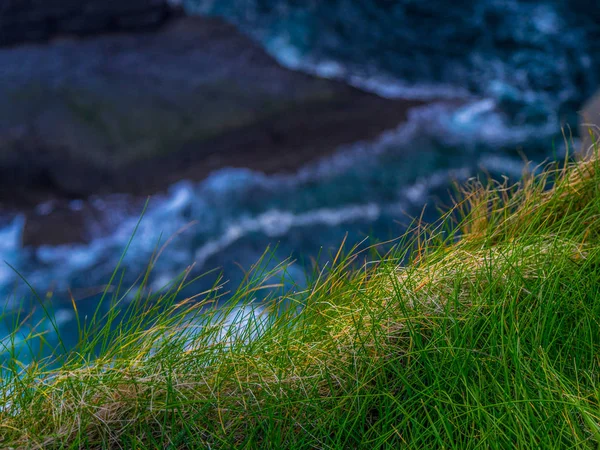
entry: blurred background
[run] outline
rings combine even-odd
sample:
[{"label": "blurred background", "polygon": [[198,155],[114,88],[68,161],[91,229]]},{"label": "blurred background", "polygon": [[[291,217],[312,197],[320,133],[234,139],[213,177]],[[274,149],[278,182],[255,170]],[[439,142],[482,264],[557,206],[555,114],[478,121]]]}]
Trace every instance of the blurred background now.
[{"label": "blurred background", "polygon": [[[269,246],[274,255],[273,265],[289,257],[298,261],[288,271],[300,287],[314,260],[326,261],[346,237],[349,246],[364,241],[363,246],[399,237],[416,215],[433,222],[438,215],[436,207],[449,204],[452,184],[481,174],[519,179],[527,159],[536,164],[563,157],[568,147],[580,149],[581,111],[598,90],[600,71],[600,7],[592,0],[197,0],[174,2],[163,0],[46,0],[0,0],[0,261],[0,292],[5,318],[1,339],[17,313],[28,314],[39,304],[32,293],[32,287],[54,312],[66,342],[77,338],[71,296],[82,315],[91,312],[139,223],[122,265],[124,286],[136,285],[155,251],[173,236],[151,273],[150,288],[156,292],[192,264],[194,275],[218,268],[234,287]],[[196,291],[211,285],[216,274],[194,285]]]}]

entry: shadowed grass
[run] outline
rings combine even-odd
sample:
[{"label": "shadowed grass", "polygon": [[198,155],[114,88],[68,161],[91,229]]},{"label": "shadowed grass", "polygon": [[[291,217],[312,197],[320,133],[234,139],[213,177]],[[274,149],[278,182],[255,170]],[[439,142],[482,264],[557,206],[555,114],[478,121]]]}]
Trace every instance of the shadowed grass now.
[{"label": "shadowed grass", "polygon": [[[194,284],[184,273],[161,293],[150,295],[140,290],[131,303],[116,289],[108,316],[87,322],[79,317],[81,341],[76,349],[24,365],[20,362],[16,344],[3,340],[12,356],[3,363],[0,390],[0,447],[31,448],[405,448],[600,448],[600,173],[596,156],[584,160],[551,167],[512,186],[470,181],[453,208],[435,226],[420,228],[400,239],[394,250],[373,262],[361,264],[361,253],[340,251],[324,269],[317,270],[308,288],[284,291],[287,263],[266,271],[271,261],[260,261],[225,305],[216,305],[226,286],[219,281],[212,290],[182,302],[175,300],[183,285]],[[257,293],[269,291],[268,301],[256,303]],[[24,341],[36,339],[35,328]]]}]

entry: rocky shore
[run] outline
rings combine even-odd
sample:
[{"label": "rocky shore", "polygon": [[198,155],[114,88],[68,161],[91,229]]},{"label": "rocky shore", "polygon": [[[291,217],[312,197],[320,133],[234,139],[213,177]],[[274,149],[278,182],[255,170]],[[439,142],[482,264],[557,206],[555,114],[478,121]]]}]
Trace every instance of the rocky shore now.
[{"label": "rocky shore", "polygon": [[26,210],[27,217],[26,244],[60,243],[85,239],[82,219],[50,213],[36,214],[34,206],[49,200],[60,202],[114,193],[125,193],[141,196],[157,193],[179,179],[201,180],[212,171],[225,167],[246,167],[269,173],[291,171],[348,143],[376,138],[383,131],[397,126],[406,119],[408,110],[422,102],[384,99],[334,81],[320,79],[283,68],[260,47],[233,27],[219,20],[196,17],[177,17],[169,20],[158,28],[134,33],[116,30],[91,36],[56,35],[47,42],[36,42],[0,48],[0,201],[4,208]]}]

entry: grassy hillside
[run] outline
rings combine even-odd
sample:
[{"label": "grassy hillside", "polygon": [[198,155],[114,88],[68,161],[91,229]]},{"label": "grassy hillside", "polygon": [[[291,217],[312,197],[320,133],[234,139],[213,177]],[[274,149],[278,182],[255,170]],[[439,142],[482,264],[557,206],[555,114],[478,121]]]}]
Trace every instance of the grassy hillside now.
[{"label": "grassy hillside", "polygon": [[[108,317],[78,317],[81,344],[75,350],[56,350],[55,356],[22,365],[23,350],[9,339],[1,341],[12,357],[4,361],[0,393],[0,447],[29,448],[369,448],[600,448],[600,161],[593,157],[545,169],[539,176],[527,176],[516,186],[469,182],[455,205],[435,226],[417,228],[399,240],[394,250],[374,263],[362,263],[362,253],[340,251],[327,267],[316,270],[307,288],[283,291],[287,264],[266,271],[267,260],[256,265],[225,308],[214,307],[228,287],[225,283],[182,303],[174,299],[182,285],[194,282],[183,275],[162,293],[149,296],[140,291],[133,302],[126,302],[124,291],[107,294],[104,301],[114,304]],[[273,292],[265,308],[252,301],[262,292]],[[25,343],[40,342],[34,328]]]}]

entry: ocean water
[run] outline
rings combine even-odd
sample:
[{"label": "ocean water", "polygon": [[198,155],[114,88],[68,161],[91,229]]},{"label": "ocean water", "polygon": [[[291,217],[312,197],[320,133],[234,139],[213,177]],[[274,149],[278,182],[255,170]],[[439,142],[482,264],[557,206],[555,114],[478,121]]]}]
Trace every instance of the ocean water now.
[{"label": "ocean water", "polygon": [[[149,287],[156,292],[192,264],[195,275],[218,267],[233,287],[243,279],[244,273],[270,246],[275,262],[290,258],[297,260],[288,273],[300,285],[312,258],[326,259],[346,237],[350,244],[368,239],[368,243],[386,241],[402,234],[411,220],[425,209],[425,220],[436,220],[435,204],[448,204],[451,184],[485,172],[517,179],[524,169],[522,153],[536,163],[565,154],[562,126],[577,126],[577,111],[598,87],[600,71],[599,20],[586,12],[585,2],[553,0],[541,1],[492,0],[479,1],[289,0],[194,0],[186,4],[190,11],[223,17],[260,42],[283,65],[306,72],[337,79],[387,97],[428,99],[429,105],[413,110],[407,123],[371,142],[360,142],[337,149],[335,154],[303,168],[294,174],[270,176],[244,169],[222,169],[198,184],[183,180],[151,200],[122,264],[124,285],[135,285],[156,249],[172,237],[154,268]],[[8,225],[0,229],[0,290],[5,316],[0,325],[0,341],[16,315],[34,312],[32,323],[42,319],[41,309],[31,287],[54,313],[65,342],[73,343],[76,329],[70,296],[76,300],[80,315],[91,314],[140,218],[116,208],[114,229],[84,245],[24,248],[19,244],[24,222],[21,216],[5,218]],[[193,288],[197,290],[210,286],[214,278],[208,277]],[[461,99],[461,108],[448,107],[448,99]],[[39,327],[46,327],[52,342],[52,323],[43,321]],[[94,199],[100,209],[106,199]]]}]

